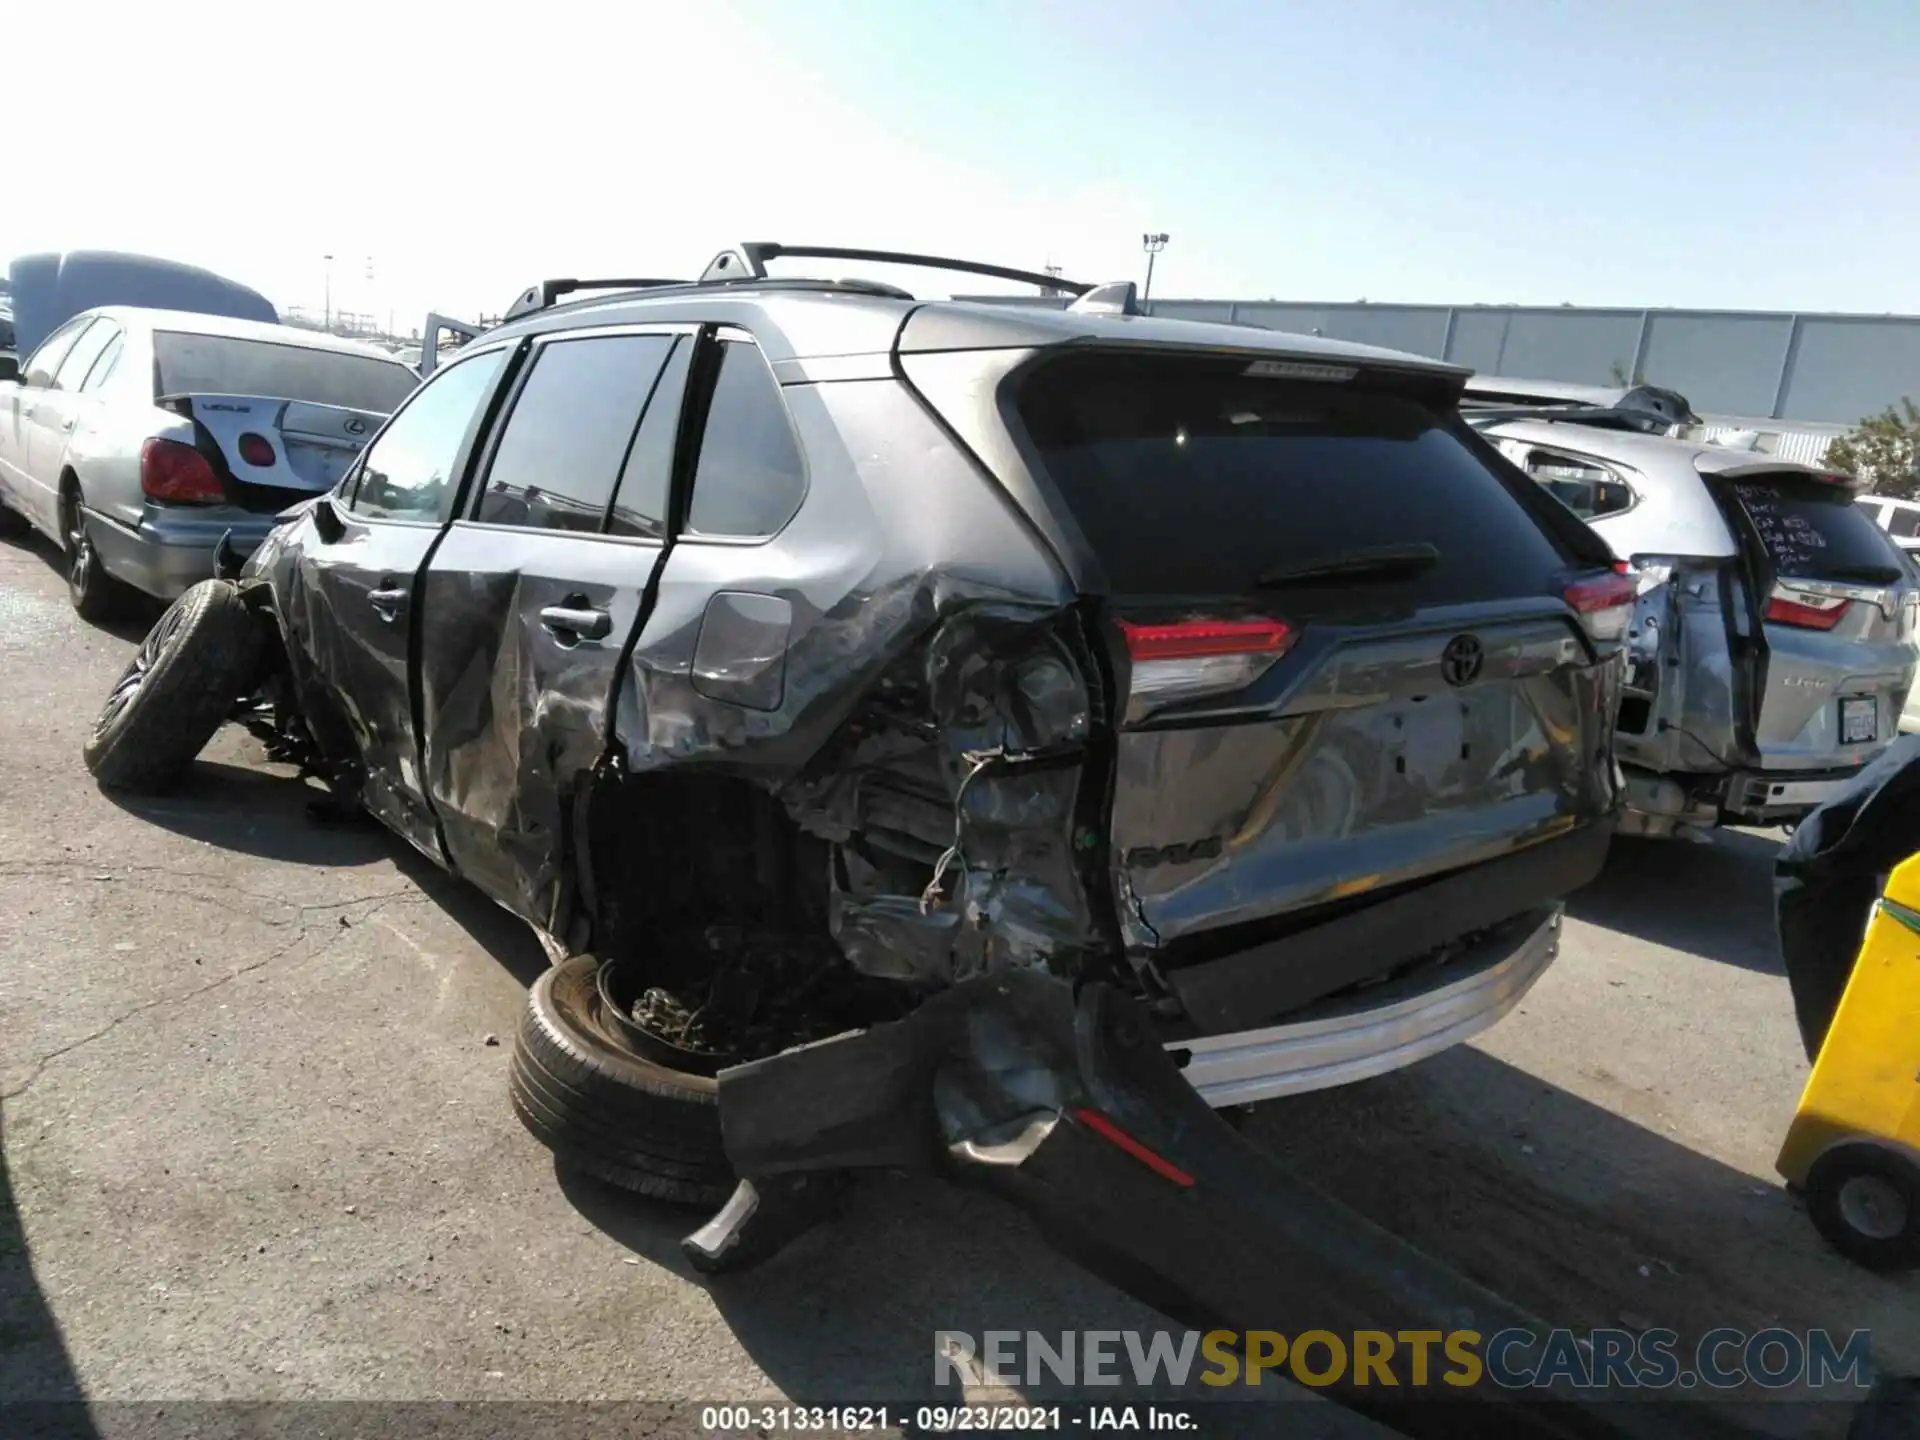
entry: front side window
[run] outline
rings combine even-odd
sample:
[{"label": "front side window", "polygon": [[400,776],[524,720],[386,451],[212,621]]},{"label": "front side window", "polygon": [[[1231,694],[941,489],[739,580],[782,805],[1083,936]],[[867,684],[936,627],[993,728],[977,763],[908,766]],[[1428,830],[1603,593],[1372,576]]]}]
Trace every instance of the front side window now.
[{"label": "front side window", "polygon": [[52,386],[55,374],[68,352],[85,328],[91,323],[89,319],[83,318],[60,328],[47,337],[35,350],[23,368],[24,384],[45,388]]},{"label": "front side window", "polygon": [[599,534],[646,405],[676,337],[668,334],[613,335],[548,341],[536,351],[492,457],[474,517],[479,522]]},{"label": "front side window", "polygon": [[722,341],[722,352],[696,464],[688,526],[694,535],[752,539],[774,535],[797,511],[806,491],[805,469],[777,382],[757,346],[743,340]]},{"label": "front side window", "polygon": [[367,518],[436,522],[458,481],[457,466],[467,438],[504,365],[508,352],[502,348],[444,368],[434,375],[379,434],[365,454],[350,509]]}]

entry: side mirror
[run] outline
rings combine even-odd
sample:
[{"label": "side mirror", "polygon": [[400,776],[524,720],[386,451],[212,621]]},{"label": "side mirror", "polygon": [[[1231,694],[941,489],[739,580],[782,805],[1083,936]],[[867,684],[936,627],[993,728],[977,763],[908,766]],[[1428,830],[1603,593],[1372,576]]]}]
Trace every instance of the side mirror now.
[{"label": "side mirror", "polygon": [[19,382],[21,378],[21,372],[19,360],[15,355],[0,355],[0,382]]}]

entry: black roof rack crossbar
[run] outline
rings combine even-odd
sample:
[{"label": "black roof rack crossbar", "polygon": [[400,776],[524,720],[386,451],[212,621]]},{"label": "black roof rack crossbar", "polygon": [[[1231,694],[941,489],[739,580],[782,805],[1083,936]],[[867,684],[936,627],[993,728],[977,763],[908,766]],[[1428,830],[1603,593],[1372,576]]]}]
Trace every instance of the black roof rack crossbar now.
[{"label": "black roof rack crossbar", "polygon": [[1079,297],[1095,287],[1089,284],[1067,280],[1058,276],[954,258],[904,252],[825,246],[789,245],[776,242],[747,242],[717,255],[699,278],[704,282],[767,279],[766,261],[778,258],[815,258],[891,264],[980,275],[1066,292]]},{"label": "black roof rack crossbar", "polygon": [[1471,396],[1462,399],[1459,408],[1463,417],[1473,424],[1491,424],[1530,419],[1566,421],[1606,428],[1623,428],[1659,433],[1687,423],[1653,410],[1628,406],[1607,406],[1579,403],[1518,405],[1476,403]]},{"label": "black roof rack crossbar", "polygon": [[507,310],[503,319],[510,320],[551,307],[561,296],[584,290],[627,290],[653,288],[687,284],[685,280],[657,278],[578,279],[564,278],[546,280],[524,292]]}]

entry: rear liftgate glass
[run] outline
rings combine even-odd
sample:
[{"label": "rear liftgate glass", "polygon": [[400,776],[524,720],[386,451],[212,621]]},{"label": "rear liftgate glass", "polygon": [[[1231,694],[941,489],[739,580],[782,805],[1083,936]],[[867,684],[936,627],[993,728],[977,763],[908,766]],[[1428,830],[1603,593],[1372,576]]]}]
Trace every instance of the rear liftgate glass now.
[{"label": "rear liftgate glass", "polygon": [[[1024,384],[1016,405],[1051,484],[1104,575],[1109,640],[1122,695],[1111,834],[1122,927],[1130,947],[1172,967],[1239,950],[1407,885],[1566,834],[1607,812],[1613,799],[1608,734],[1618,665],[1607,658],[1631,615],[1631,584],[1553,538],[1523,498],[1530,486],[1461,431],[1444,381],[1282,361],[1084,354],[1047,363]],[[1348,980],[1302,975],[1285,1000],[1301,1003]],[[1417,937],[1425,950],[1454,937]]]}]

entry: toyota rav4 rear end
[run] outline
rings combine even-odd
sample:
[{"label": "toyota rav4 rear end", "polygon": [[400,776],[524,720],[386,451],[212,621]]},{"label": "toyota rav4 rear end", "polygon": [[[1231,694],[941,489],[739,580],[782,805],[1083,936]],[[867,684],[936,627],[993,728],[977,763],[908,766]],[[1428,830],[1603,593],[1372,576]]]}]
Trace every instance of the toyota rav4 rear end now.
[{"label": "toyota rav4 rear end", "polygon": [[1101,755],[1107,880],[1125,953],[1186,1053],[1188,1078],[1216,1105],[1331,1085],[1399,1066],[1460,1040],[1511,1008],[1556,953],[1559,899],[1599,871],[1620,796],[1611,738],[1633,590],[1601,541],[1458,420],[1462,372],[1404,355],[1269,336],[1233,349],[1223,328],[1116,319],[1111,342],[1037,345],[1051,319],[989,320],[942,307],[909,318],[900,342],[900,369],[1063,556],[1088,604],[1091,660],[1110,689],[1111,740]]}]

